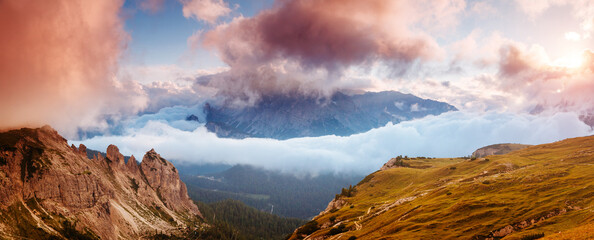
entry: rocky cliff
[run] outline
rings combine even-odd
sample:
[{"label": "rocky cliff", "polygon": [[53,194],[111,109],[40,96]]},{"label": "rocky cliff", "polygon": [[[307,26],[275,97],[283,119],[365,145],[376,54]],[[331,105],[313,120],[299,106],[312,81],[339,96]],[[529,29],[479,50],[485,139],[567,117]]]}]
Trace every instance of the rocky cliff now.
[{"label": "rocky cliff", "polygon": [[506,154],[510,152],[526,148],[532,145],[519,144],[505,143],[503,144],[495,144],[483,147],[480,148],[473,152],[471,156],[474,157],[478,158],[485,157],[491,155],[501,155]]},{"label": "rocky cliff", "polygon": [[88,158],[85,146],[68,146],[67,141],[51,128],[47,126],[39,129],[21,129],[0,133],[0,238],[17,239],[27,238],[32,239],[74,238],[85,239],[141,239],[157,233],[173,234],[183,231],[191,221],[197,220],[201,217],[200,212],[188,196],[185,184],[180,181],[178,173],[172,164],[158,155],[154,150],[148,151],[139,165],[133,156],[126,162],[116,146],[111,145],[107,148],[106,157],[95,155],[92,160]]}]

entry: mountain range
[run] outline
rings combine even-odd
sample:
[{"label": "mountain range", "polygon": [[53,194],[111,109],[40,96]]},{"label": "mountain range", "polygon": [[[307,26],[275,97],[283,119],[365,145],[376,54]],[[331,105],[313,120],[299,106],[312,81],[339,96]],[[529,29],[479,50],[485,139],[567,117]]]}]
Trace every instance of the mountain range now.
[{"label": "mountain range", "polygon": [[395,124],[404,121],[423,117],[429,115],[438,115],[445,112],[458,110],[453,106],[443,102],[419,98],[410,94],[405,94],[394,91],[385,91],[383,92],[366,92],[362,94],[346,94],[338,91],[331,96],[322,98],[297,94],[287,95],[264,95],[256,104],[249,106],[238,106],[228,103],[206,103],[203,110],[206,114],[206,126],[208,130],[215,133],[220,137],[240,138],[253,137],[283,139],[329,135],[347,136],[384,126],[390,122]]},{"label": "mountain range", "polygon": [[[241,202],[228,200],[205,203],[192,201],[188,195],[201,196],[192,190],[204,187],[205,192],[224,192],[261,200],[280,211],[286,207],[295,209],[308,204],[284,205],[271,200],[289,191],[306,196],[297,185],[307,182],[248,166],[238,165],[220,172],[190,177],[209,180],[199,184],[189,182],[189,191],[181,180],[179,170],[153,150],[147,151],[140,163],[132,156],[126,159],[113,144],[103,153],[96,152],[91,159],[85,145],[71,146],[50,126],[36,129],[25,128],[0,133],[0,239],[278,239],[300,224],[286,239],[522,239],[594,239],[594,215],[591,210],[594,205],[594,136],[569,139],[553,143],[534,146],[503,144],[481,148],[471,157],[454,158],[396,157],[391,159],[379,170],[365,177],[354,186],[344,184],[342,189],[319,188],[326,194],[336,193],[323,210],[309,221],[284,218],[246,206]],[[307,189],[327,179],[322,177],[302,186]],[[312,198],[303,198],[310,202],[329,201],[311,193]],[[209,171],[221,166],[209,166]],[[281,191],[277,188],[294,186]],[[293,181],[293,185],[282,181]],[[289,198],[300,198],[289,194]]]}]

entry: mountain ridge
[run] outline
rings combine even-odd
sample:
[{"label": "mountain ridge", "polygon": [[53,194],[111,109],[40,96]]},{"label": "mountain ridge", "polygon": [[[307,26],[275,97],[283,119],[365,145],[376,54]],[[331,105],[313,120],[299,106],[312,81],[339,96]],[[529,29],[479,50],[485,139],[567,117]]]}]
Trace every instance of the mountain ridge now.
[{"label": "mountain ridge", "polygon": [[206,116],[206,126],[209,131],[216,133],[218,137],[241,138],[254,137],[265,138],[286,139],[300,137],[313,137],[327,135],[347,136],[384,126],[389,122],[395,123],[431,115],[437,115],[450,111],[458,111],[455,107],[446,103],[420,98],[410,94],[405,94],[394,91],[384,91],[350,95],[338,91],[329,97],[323,98],[302,96],[298,94],[288,95],[268,95],[262,96],[261,100],[252,106],[237,107],[227,103],[206,103],[204,109]]},{"label": "mountain ridge", "polygon": [[139,165],[133,156],[126,162],[116,146],[111,145],[107,148],[106,157],[98,154],[92,159],[88,159],[85,145],[68,146],[67,141],[49,126],[35,129],[25,128],[0,133],[0,214],[0,232],[10,238],[32,237],[38,239],[49,239],[72,238],[70,233],[77,232],[86,239],[96,239],[143,238],[156,233],[178,234],[188,227],[188,223],[201,220],[201,212],[188,196],[186,188],[172,164],[158,155],[154,150],[147,151]]},{"label": "mountain ridge", "polygon": [[594,239],[594,233],[589,231],[594,223],[594,215],[591,210],[594,205],[594,178],[591,174],[594,170],[594,136],[568,139],[552,143],[532,146],[500,155],[490,155],[484,158],[448,158],[434,159],[418,158],[402,159],[389,167],[369,175],[353,188],[345,188],[329,203],[327,208],[311,221],[296,230],[289,239],[471,239],[475,240],[514,239],[535,239],[543,237],[547,239]]}]

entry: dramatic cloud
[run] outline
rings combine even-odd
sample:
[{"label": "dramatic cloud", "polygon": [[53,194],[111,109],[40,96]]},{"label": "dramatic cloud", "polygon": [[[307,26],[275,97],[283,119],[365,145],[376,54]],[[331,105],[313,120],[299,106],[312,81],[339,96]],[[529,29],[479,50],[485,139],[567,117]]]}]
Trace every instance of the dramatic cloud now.
[{"label": "dramatic cloud", "polygon": [[231,11],[227,4],[221,0],[179,0],[183,5],[183,13],[184,17],[189,18],[194,18],[197,20],[201,20],[209,23],[214,24],[218,18],[228,15]]},{"label": "dramatic cloud", "polygon": [[[369,1],[363,2],[351,0],[344,1],[328,0],[323,1],[295,0],[293,1],[279,1],[273,9],[266,10],[252,18],[236,18],[230,23],[222,25],[204,35],[204,45],[216,49],[226,63],[233,67],[250,63],[266,63],[276,59],[295,59],[305,67],[333,69],[343,66],[361,64],[378,59],[400,63],[409,63],[417,59],[427,60],[438,57],[442,52],[436,42],[426,33],[414,28],[414,24],[422,23],[428,27],[440,20],[447,21],[465,6],[462,2],[447,1],[427,2],[414,4],[409,1]],[[421,8],[429,5],[428,9]]]},{"label": "dramatic cloud", "polygon": [[594,114],[594,97],[592,93],[594,89],[594,73],[592,69],[592,52],[588,50],[574,56],[570,55],[562,61],[550,61],[542,48],[535,46],[529,49],[516,45],[506,45],[501,48],[501,57],[499,65],[500,73],[500,87],[507,92],[518,94],[526,107],[531,107],[533,111],[572,111],[584,114]]},{"label": "dramatic cloud", "polygon": [[78,128],[106,127],[105,119],[124,113],[133,113],[145,106],[145,100],[138,84],[131,82],[120,82],[114,79],[118,59],[128,37],[123,28],[119,12],[123,2],[119,0],[93,1],[71,1],[67,0],[55,1],[7,0],[0,2],[0,66],[0,128],[9,128],[30,125],[50,124],[69,137],[74,136]]},{"label": "dramatic cloud", "polygon": [[464,38],[447,46],[451,53],[452,66],[461,67],[456,73],[451,73],[454,77],[435,76],[395,81],[390,84],[380,85],[381,89],[394,89],[412,93],[419,96],[448,102],[461,109],[476,111],[494,110],[520,113],[549,111],[553,112],[562,111],[572,111],[584,115],[594,115],[594,98],[591,93],[594,92],[594,74],[592,67],[592,50],[577,50],[564,52],[561,56],[551,57],[543,46],[536,44],[526,44],[506,38],[496,33],[484,36],[480,30],[474,30]]},{"label": "dramatic cloud", "polygon": [[[415,62],[433,60],[443,57],[444,52],[430,35],[451,27],[457,23],[456,15],[465,8],[465,2],[460,0],[420,1],[385,1],[325,0],[321,1],[305,0],[277,1],[272,9],[264,10],[252,18],[238,17],[228,23],[220,25],[209,31],[191,37],[190,46],[200,40],[205,47],[216,51],[224,62],[231,67],[230,73],[211,78],[210,84],[224,90],[240,85],[243,91],[227,91],[241,94],[243,98],[251,99],[266,91],[283,92],[333,92],[332,87],[340,86],[344,71],[351,67],[368,67],[378,62],[386,63],[394,73],[403,73]],[[320,79],[324,79],[322,84],[310,84]],[[321,85],[330,87],[317,88]]]},{"label": "dramatic cloud", "polygon": [[[270,139],[221,139],[206,131],[204,127],[199,127],[192,131],[179,130],[188,126],[171,127],[173,120],[158,120],[156,115],[151,115],[145,126],[135,125],[140,128],[129,128],[128,132],[122,136],[111,136],[97,137],[83,141],[89,148],[103,150],[110,144],[116,144],[124,154],[140,155],[154,147],[163,157],[183,162],[208,163],[250,164],[273,170],[279,170],[295,174],[314,174],[322,172],[352,172],[367,174],[376,170],[389,159],[397,155],[441,157],[451,157],[466,156],[476,149],[489,144],[510,142],[514,143],[537,144],[556,141],[561,139],[592,134],[591,128],[580,121],[574,113],[560,113],[552,115],[521,115],[490,112],[481,114],[462,112],[451,112],[445,114],[383,127],[368,132],[347,137],[328,136],[311,138],[299,138],[281,141]],[[172,109],[167,111],[179,112],[180,117],[192,108],[187,109]]]}]

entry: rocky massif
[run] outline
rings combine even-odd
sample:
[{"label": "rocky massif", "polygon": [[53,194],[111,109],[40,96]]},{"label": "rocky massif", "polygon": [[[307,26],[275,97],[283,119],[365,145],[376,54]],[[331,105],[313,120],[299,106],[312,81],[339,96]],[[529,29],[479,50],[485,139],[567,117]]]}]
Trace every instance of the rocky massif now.
[{"label": "rocky massif", "polygon": [[185,184],[180,181],[176,168],[153,150],[147,152],[139,165],[133,156],[126,162],[116,146],[111,145],[107,148],[106,157],[97,154],[93,159],[88,159],[85,146],[68,146],[67,141],[49,126],[36,129],[26,128],[0,133],[0,239],[56,239],[65,238],[94,239],[134,239],[145,238],[157,233],[174,234],[182,232],[189,224],[201,218],[201,213],[188,196]]},{"label": "rocky massif", "polygon": [[262,96],[261,100],[253,105],[240,107],[228,103],[216,104],[206,104],[204,111],[206,115],[206,126],[209,131],[214,132],[220,137],[242,138],[253,137],[283,139],[329,135],[345,136],[368,131],[374,128],[382,127],[391,122],[395,124],[403,121],[420,118],[430,115],[438,115],[450,111],[458,111],[455,107],[446,103],[417,97],[413,95],[392,91],[368,92],[361,94],[346,94],[338,91],[331,96],[322,98],[295,94]]}]

